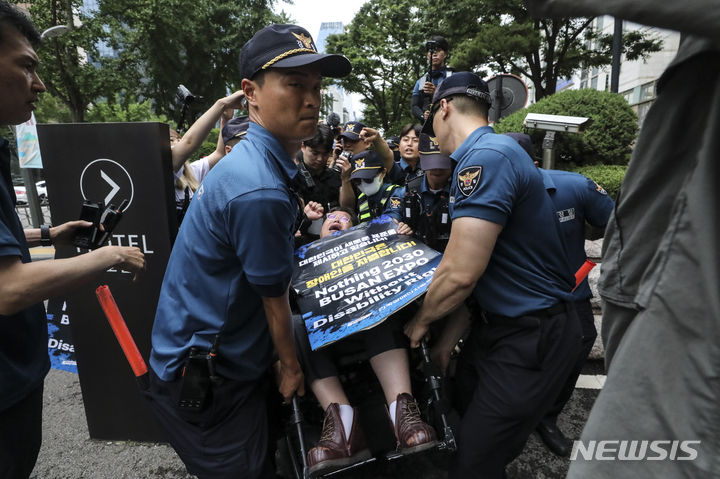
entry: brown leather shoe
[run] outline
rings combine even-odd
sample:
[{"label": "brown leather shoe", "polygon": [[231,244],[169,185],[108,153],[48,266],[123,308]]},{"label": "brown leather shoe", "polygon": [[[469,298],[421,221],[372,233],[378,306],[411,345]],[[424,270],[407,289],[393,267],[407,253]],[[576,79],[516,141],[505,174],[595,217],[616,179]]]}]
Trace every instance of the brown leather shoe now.
[{"label": "brown leather shoe", "polygon": [[398,449],[401,454],[410,454],[422,451],[433,447],[437,444],[436,435],[434,428],[421,420],[418,404],[410,394],[404,393],[397,396],[396,413],[396,424],[394,430],[398,443]]},{"label": "brown leather shoe", "polygon": [[313,476],[328,473],[354,463],[370,458],[371,454],[366,445],[364,437],[357,423],[357,409],[354,410],[353,424],[347,441],[344,427],[340,415],[338,403],[331,403],[325,413],[321,437],[319,443],[308,452],[308,459],[309,473]]}]

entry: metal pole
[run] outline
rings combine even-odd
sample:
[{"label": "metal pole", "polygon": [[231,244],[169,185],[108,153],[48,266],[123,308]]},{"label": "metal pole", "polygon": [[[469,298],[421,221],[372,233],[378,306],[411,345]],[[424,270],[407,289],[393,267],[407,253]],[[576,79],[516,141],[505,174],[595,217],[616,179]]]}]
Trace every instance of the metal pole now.
[{"label": "metal pole", "polygon": [[543,151],[543,169],[554,169],[554,143],[555,131],[547,131],[542,143]]},{"label": "metal pole", "polygon": [[27,200],[29,208],[31,221],[33,228],[38,228],[44,223],[44,219],[39,201],[37,190],[36,188],[34,176],[29,168],[21,168],[22,177],[25,184]]},{"label": "metal pole", "polygon": [[618,93],[619,87],[620,66],[622,53],[622,48],[623,20],[615,17],[614,22],[613,45],[612,51],[611,72],[610,92]]}]

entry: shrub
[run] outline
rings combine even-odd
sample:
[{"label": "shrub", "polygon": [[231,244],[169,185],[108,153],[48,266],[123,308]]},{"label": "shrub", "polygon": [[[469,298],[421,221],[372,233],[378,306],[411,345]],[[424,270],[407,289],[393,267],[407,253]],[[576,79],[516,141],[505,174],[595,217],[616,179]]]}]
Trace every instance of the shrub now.
[{"label": "shrub", "polygon": [[577,166],[601,164],[627,165],[631,152],[631,144],[635,140],[638,128],[636,114],[623,98],[617,94],[588,89],[563,91],[545,98],[527,108],[514,113],[503,119],[494,126],[497,133],[514,132],[527,132],[532,138],[538,156],[542,156],[541,146],[545,131],[531,129],[526,131],[522,125],[527,113],[536,113],[588,117],[594,120],[583,134],[556,133],[555,137],[556,169],[570,169]]},{"label": "shrub", "polygon": [[581,174],[591,179],[604,188],[611,197],[616,200],[618,193],[626,172],[628,166],[618,165],[589,165],[591,166],[578,167],[570,170]]}]

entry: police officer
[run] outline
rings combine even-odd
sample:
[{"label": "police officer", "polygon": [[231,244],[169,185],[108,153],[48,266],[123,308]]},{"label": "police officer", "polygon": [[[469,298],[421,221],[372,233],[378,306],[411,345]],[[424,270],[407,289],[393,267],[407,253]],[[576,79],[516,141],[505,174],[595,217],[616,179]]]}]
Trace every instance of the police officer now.
[{"label": "police officer", "polygon": [[[354,168],[349,180],[359,192],[357,199],[357,211],[360,223],[376,218],[386,213],[395,219],[399,220],[401,205],[401,198],[395,193],[400,187],[385,180],[387,171],[383,164],[383,158],[376,152],[368,150],[353,157]],[[345,183],[342,188],[348,188],[351,186]]]},{"label": "police officer", "polygon": [[[614,202],[600,185],[580,174],[565,171],[540,169],[547,192],[551,197],[555,207],[556,219],[562,231],[571,267],[576,270],[582,266],[586,259],[585,248],[585,230],[586,222],[593,228],[604,230],[614,207]],[[592,348],[597,335],[590,299],[593,296],[586,278],[576,288],[573,294],[575,305],[582,329],[582,347],[573,371],[568,378],[562,391],[553,405],[536,429],[542,440],[552,452],[560,456],[569,456],[572,443],[557,426],[557,418],[571,396],[583,365]],[[521,133],[507,133],[513,138],[533,157],[534,153],[529,135]]]},{"label": "police officer", "polygon": [[441,36],[433,36],[426,44],[428,63],[429,61],[429,72],[418,79],[414,86],[411,99],[411,107],[413,116],[420,122],[425,121],[429,112],[428,108],[436,88],[441,84],[444,79],[452,75],[453,72],[446,66],[446,60],[449,52],[449,48],[447,40]]},{"label": "police officer", "polygon": [[477,383],[458,430],[458,455],[450,477],[504,478],[504,467],[520,453],[528,437],[557,397],[579,353],[580,328],[570,291],[574,285],[574,276],[566,256],[552,201],[545,191],[541,174],[521,147],[511,138],[495,134],[488,124],[487,114],[491,101],[487,84],[473,73],[460,72],[445,80],[436,91],[424,131],[430,133],[434,129],[441,151],[457,162],[451,186],[450,213],[453,224],[447,249],[435,273],[421,309],[404,328],[413,346],[417,346],[431,323],[457,308],[471,294],[485,313],[476,316],[464,350],[465,360],[472,366],[477,378]]},{"label": "police officer", "polygon": [[294,393],[303,393],[303,377],[293,344],[288,288],[292,274],[293,241],[299,204],[292,189],[299,171],[293,159],[302,142],[316,133],[320,104],[320,89],[323,76],[340,77],[349,74],[350,62],[343,56],[319,54],[308,31],[296,25],[271,25],[257,32],[242,48],[239,59],[241,82],[249,108],[250,124],[244,139],[207,176],[191,203],[175,243],[164,278],[153,329],[149,399],[166,436],[191,473],[201,478],[274,477],[267,457],[268,431],[265,399],[260,387],[261,378],[270,364],[273,346],[279,358],[278,382],[280,392],[287,401]]},{"label": "police officer", "polygon": [[421,167],[425,174],[409,181],[406,187],[396,192],[397,197],[402,198],[401,223],[398,230],[399,234],[414,234],[427,245],[441,252],[445,250],[449,237],[451,224],[449,213],[451,162],[449,157],[440,153],[437,140],[421,132],[419,141],[420,163]]}]

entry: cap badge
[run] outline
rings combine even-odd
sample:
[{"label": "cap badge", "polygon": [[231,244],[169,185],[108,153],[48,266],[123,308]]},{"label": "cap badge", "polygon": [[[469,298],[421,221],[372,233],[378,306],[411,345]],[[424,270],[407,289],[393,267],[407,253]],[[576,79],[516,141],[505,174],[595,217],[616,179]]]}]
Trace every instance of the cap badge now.
[{"label": "cap badge", "polygon": [[293,36],[294,36],[300,41],[299,46],[301,46],[308,49],[316,50],[314,47],[313,42],[311,37],[307,36],[303,33],[299,34],[299,35],[293,32],[291,32]]},{"label": "cap badge", "polygon": [[436,138],[437,137],[429,137],[432,144],[436,146],[439,146],[439,144]]},{"label": "cap badge", "polygon": [[355,168],[358,169],[363,168],[365,159],[364,158],[360,158],[355,160]]}]

